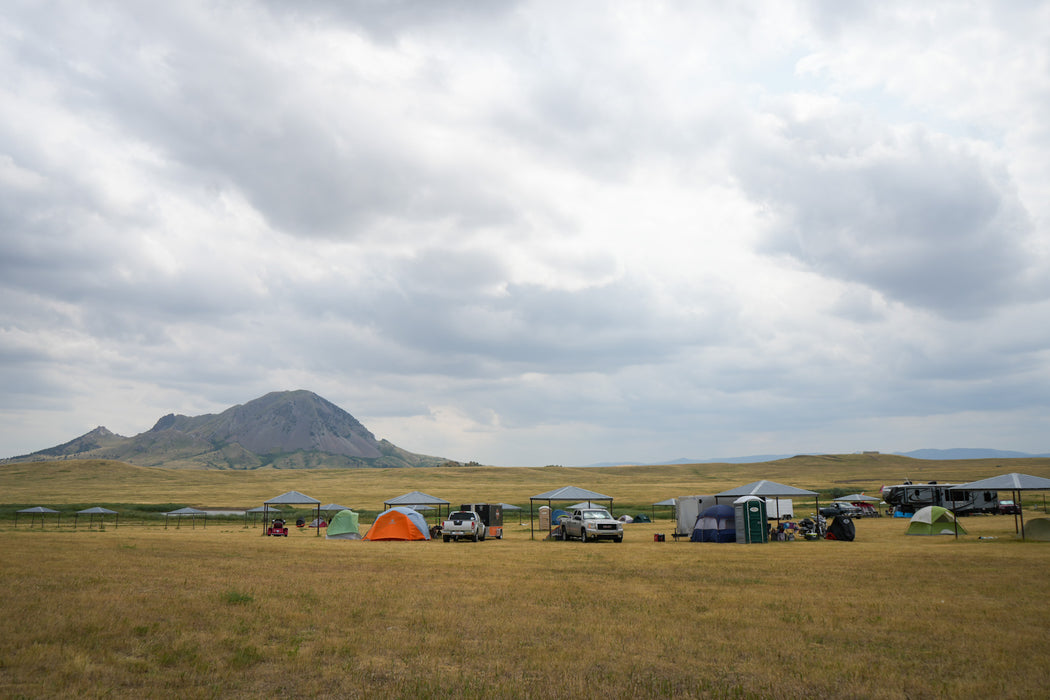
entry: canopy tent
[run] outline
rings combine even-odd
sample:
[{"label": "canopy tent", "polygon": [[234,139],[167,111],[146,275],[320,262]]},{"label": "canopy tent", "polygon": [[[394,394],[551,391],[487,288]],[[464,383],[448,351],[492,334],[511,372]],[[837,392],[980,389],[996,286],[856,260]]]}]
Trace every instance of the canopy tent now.
[{"label": "canopy tent", "polygon": [[879,498],[857,493],[833,499],[833,502],[845,502],[852,503],[865,502],[865,503],[880,502]]},{"label": "canopy tent", "polygon": [[568,510],[583,509],[593,509],[595,508],[606,509],[609,507],[607,505],[594,503],[590,501],[585,501],[568,506]]},{"label": "canopy tent", "polygon": [[423,516],[415,510],[402,506],[395,506],[378,515],[363,539],[370,541],[417,541],[430,539],[429,530]]},{"label": "canopy tent", "polygon": [[172,516],[177,517],[176,523],[179,530],[182,518],[187,516],[191,516],[191,525],[195,530],[195,523],[197,516],[203,516],[203,527],[206,528],[207,512],[190,507],[185,507],[176,510],[164,513],[165,517],[165,529],[167,529],[168,522],[168,518]]},{"label": "canopy tent", "polygon": [[358,540],[362,539],[359,531],[359,514],[349,509],[345,509],[338,512],[331,520],[327,529],[326,535],[326,539]]},{"label": "canopy tent", "polygon": [[413,491],[383,502],[384,509],[389,509],[395,506],[404,506],[410,508],[414,506],[436,506],[437,510],[438,520],[441,516],[441,506],[445,506],[446,515],[449,511],[450,502],[419,491]]},{"label": "canopy tent", "polygon": [[98,516],[100,530],[104,528],[104,517],[107,515],[116,515],[114,527],[119,527],[119,515],[116,511],[97,506],[79,511],[75,515],[74,528],[76,529],[78,519],[80,515],[89,515],[89,530],[92,526],[96,515]]},{"label": "canopy tent", "polygon": [[42,529],[44,528],[44,516],[48,514],[54,514],[59,516],[58,521],[60,527],[60,512],[46,507],[37,506],[17,511],[15,517],[15,527],[17,527],[18,517],[19,514],[29,514],[31,517],[30,526],[32,529],[35,518],[39,515]]},{"label": "canopy tent", "polygon": [[[608,501],[608,508],[611,512],[613,497],[574,486],[566,486],[530,497],[530,538],[534,539],[533,516],[533,509],[534,501],[546,501],[549,508],[552,501],[584,501],[588,502],[601,501]],[[549,526],[548,537],[552,527]]]},{"label": "canopy tent", "polygon": [[[264,502],[264,507],[263,516],[264,524],[267,523],[269,507],[275,505],[304,505],[313,506],[316,512],[315,518],[320,519],[320,501],[297,491],[290,491]],[[318,528],[315,533],[318,537],[321,534]]]},{"label": "canopy tent", "polygon": [[[1011,473],[972,482],[955,487],[958,490],[1011,491],[1014,495],[1014,501],[1020,505],[1021,501],[1020,496],[1020,491],[1041,491],[1050,490],[1050,479],[1018,473]],[[1019,508],[1015,516],[1015,532],[1019,531],[1022,540],[1026,540],[1023,515],[1023,510]]]},{"label": "canopy tent", "polygon": [[521,516],[523,511],[523,509],[517,506],[511,504],[505,503],[499,503],[500,506],[504,513],[511,511],[519,511],[519,524],[522,524],[522,520]]},{"label": "canopy tent", "polygon": [[338,513],[344,510],[351,510],[351,508],[346,506],[345,506],[332,503],[321,506],[319,510],[322,513]]},{"label": "canopy tent", "polygon": [[793,498],[807,496],[812,496],[815,500],[815,512],[819,514],[819,493],[767,480],[760,480],[716,494],[715,498],[716,504],[721,498],[734,499],[744,496],[756,496],[761,497],[768,501],[771,497],[777,502],[778,523],[780,510],[779,503],[779,498]]},{"label": "canopy tent", "polygon": [[677,498],[670,498],[652,504],[652,518],[654,522],[656,519],[655,508],[659,506],[664,507],[670,507],[672,510],[672,520],[677,520]]},{"label": "canopy tent", "polygon": [[245,510],[245,528],[247,525],[250,514],[253,527],[256,521],[256,515],[265,515],[268,511],[273,512],[279,512],[279,509],[275,508],[269,508],[264,505]]},{"label": "canopy tent", "polygon": [[957,520],[951,511],[941,506],[926,506],[913,513],[906,535],[950,535],[967,534],[966,530]]}]

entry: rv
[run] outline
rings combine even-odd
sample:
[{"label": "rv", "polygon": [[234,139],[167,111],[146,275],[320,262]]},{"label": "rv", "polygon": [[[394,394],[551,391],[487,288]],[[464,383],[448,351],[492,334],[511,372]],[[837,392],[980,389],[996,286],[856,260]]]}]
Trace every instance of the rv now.
[{"label": "rv", "polygon": [[925,506],[940,506],[952,511],[958,515],[965,515],[977,513],[996,513],[999,509],[998,494],[994,491],[985,491],[963,490],[958,488],[959,484],[939,484],[935,482],[924,484],[917,484],[907,481],[899,485],[883,486],[882,491],[883,500],[900,514],[911,514]]}]

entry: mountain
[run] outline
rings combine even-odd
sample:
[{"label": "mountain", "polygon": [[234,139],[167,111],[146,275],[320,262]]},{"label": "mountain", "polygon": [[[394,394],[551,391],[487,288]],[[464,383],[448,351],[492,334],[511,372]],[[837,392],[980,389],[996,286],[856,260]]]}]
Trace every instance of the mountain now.
[{"label": "mountain", "polygon": [[1046,454],[1031,454],[1022,452],[1001,450],[986,448],[952,448],[950,449],[921,449],[908,452],[894,453],[900,455],[912,457],[917,459],[932,460],[986,459],[1005,459],[1043,457],[1050,456]]},{"label": "mountain", "polygon": [[207,414],[193,417],[171,414],[161,417],[150,430],[130,438],[120,436],[102,427],[61,445],[7,460],[17,462],[71,458],[113,459],[145,466],[234,469],[283,468],[398,467],[436,466],[445,462],[442,458],[411,453],[375,436],[348,412],[310,391],[300,390],[271,393],[241,405],[234,406],[218,414]]}]

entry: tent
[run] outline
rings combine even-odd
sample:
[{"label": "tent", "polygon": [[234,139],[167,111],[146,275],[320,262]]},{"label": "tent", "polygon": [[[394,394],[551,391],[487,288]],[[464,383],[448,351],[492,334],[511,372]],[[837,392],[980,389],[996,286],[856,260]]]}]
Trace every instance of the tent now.
[{"label": "tent", "polygon": [[623,514],[617,518],[618,521],[626,524],[634,522],[634,518],[627,514]]},{"label": "tent", "polygon": [[40,517],[41,527],[43,530],[44,524],[44,516],[47,514],[52,514],[59,515],[59,526],[60,524],[60,515],[59,511],[40,506],[39,506],[18,510],[15,516],[15,526],[17,528],[18,514],[28,514],[31,516],[30,527],[32,528],[35,519],[38,514]]},{"label": "tent", "polygon": [[[549,509],[552,501],[577,501],[581,500],[591,503],[595,501],[608,501],[607,509],[611,511],[613,498],[609,496],[574,486],[567,486],[530,497],[530,537],[534,539],[535,535],[533,528],[533,506],[535,501],[546,501]],[[551,531],[556,521],[552,517],[551,524]],[[546,536],[550,539],[550,530]]]},{"label": "tent", "polygon": [[643,513],[639,513],[634,516],[633,521],[637,523],[651,523],[652,521],[649,516]]},{"label": "tent", "polygon": [[948,535],[967,534],[966,530],[957,521],[954,515],[948,509],[938,506],[927,506],[917,510],[912,517],[907,531],[907,535]]},{"label": "tent", "polygon": [[74,528],[76,529],[78,519],[80,515],[85,515],[89,516],[89,530],[92,526],[96,516],[98,516],[99,528],[104,530],[104,517],[107,515],[116,515],[114,527],[119,527],[119,516],[117,512],[112,510],[101,507],[93,507],[79,511],[75,515]]},{"label": "tent", "polygon": [[[961,485],[955,488],[965,490],[1009,491],[1014,493],[1014,499],[1016,503],[1021,504],[1020,492],[1028,490],[1050,490],[1050,479],[1017,473],[1010,473]],[[1018,512],[1015,516],[1015,531],[1019,531],[1022,539],[1026,539],[1025,527],[1022,512]],[[1018,529],[1018,518],[1020,521]]]},{"label": "tent", "polygon": [[839,515],[833,518],[826,532],[825,539],[829,540],[850,541],[855,541],[855,526],[851,518]]},{"label": "tent", "polygon": [[332,519],[327,529],[326,535],[326,539],[361,540],[361,536],[359,532],[359,514],[349,509],[345,509],[338,512]]},{"label": "tent", "polygon": [[736,514],[734,507],[727,504],[720,504],[707,508],[698,518],[690,539],[693,542],[736,542],[735,524]]},{"label": "tent", "polygon": [[[264,502],[264,512],[263,519],[265,525],[268,520],[268,513],[270,506],[277,505],[306,505],[314,507],[316,513],[315,518],[320,518],[320,501],[297,491],[290,491]],[[319,536],[321,531],[318,529],[314,532]]]},{"label": "tent", "polygon": [[1035,518],[1028,522],[1026,528],[1026,536],[1028,540],[1043,541],[1050,541],[1050,518]]},{"label": "tent", "polygon": [[173,516],[177,517],[176,524],[178,530],[180,526],[182,518],[187,516],[191,517],[191,525],[195,530],[195,521],[198,516],[202,516],[205,529],[207,512],[190,507],[185,507],[176,510],[164,513],[165,517],[165,529],[167,529],[168,518]]},{"label": "tent", "polygon": [[365,536],[361,539],[372,541],[405,541],[430,540],[429,530],[423,516],[413,509],[400,506],[396,506],[379,514]]}]

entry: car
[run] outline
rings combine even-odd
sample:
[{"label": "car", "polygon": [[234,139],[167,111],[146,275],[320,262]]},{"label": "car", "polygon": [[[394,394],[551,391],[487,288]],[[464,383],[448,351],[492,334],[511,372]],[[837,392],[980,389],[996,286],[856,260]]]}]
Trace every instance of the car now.
[{"label": "car", "polygon": [[1012,500],[999,500],[998,513],[1001,514],[1020,514],[1021,510],[1020,506]]},{"label": "car", "polygon": [[840,516],[854,518],[861,517],[863,513],[862,509],[850,503],[838,502],[833,502],[827,506],[821,507],[819,512],[823,517],[830,518]]},{"label": "car", "polygon": [[623,525],[620,521],[613,519],[607,510],[600,508],[575,509],[568,517],[561,520],[560,532],[562,539],[577,538],[582,542],[610,539],[616,542],[623,542]]}]

